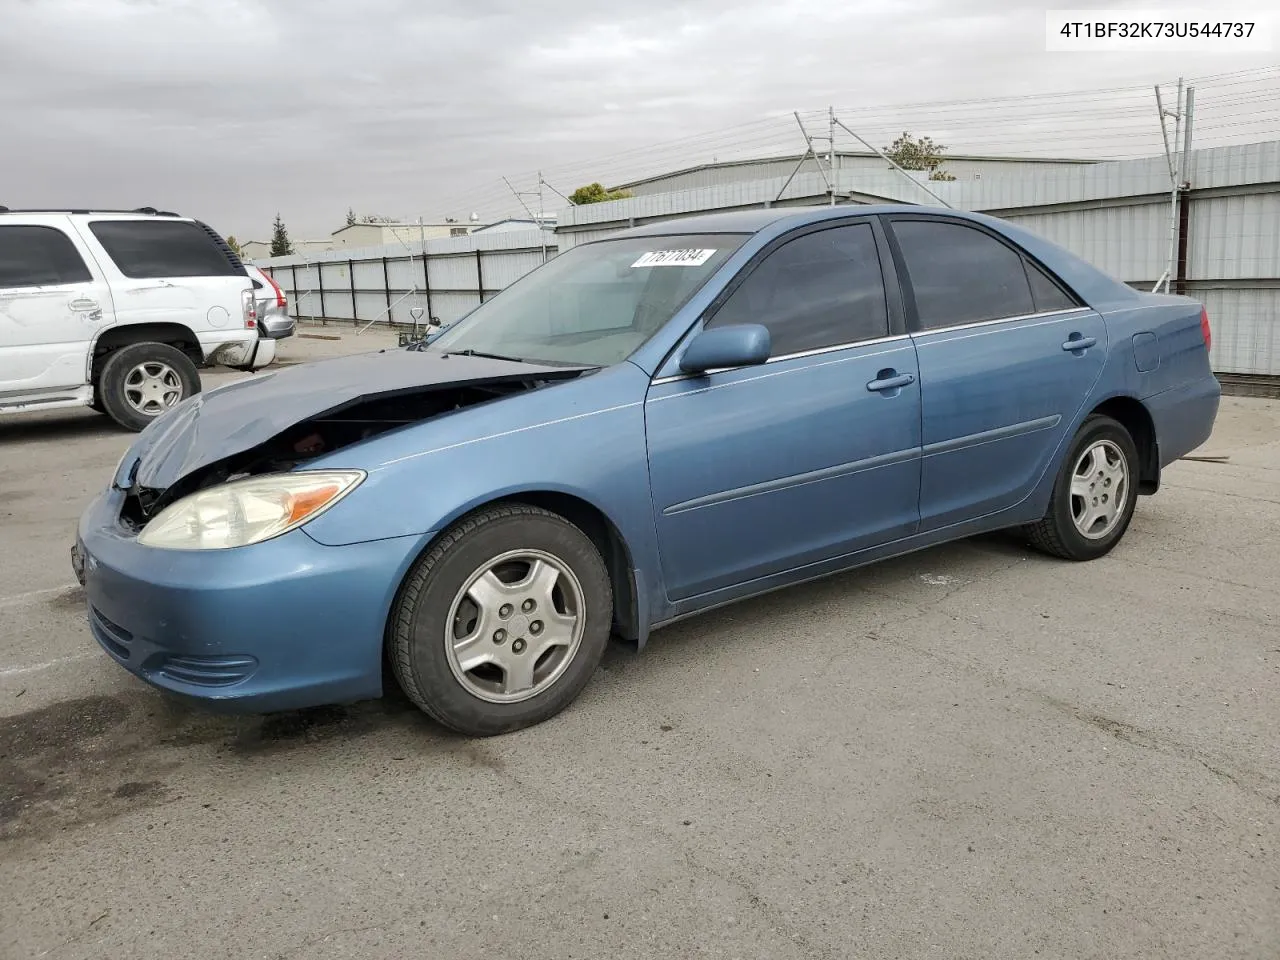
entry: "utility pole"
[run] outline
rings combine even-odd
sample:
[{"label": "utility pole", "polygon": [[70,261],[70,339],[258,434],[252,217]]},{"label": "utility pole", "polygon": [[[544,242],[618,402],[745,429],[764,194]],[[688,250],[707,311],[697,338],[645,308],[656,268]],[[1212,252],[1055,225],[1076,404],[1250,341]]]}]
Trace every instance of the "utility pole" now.
[{"label": "utility pole", "polygon": [[[1167,266],[1161,278],[1153,288],[1153,292],[1163,288],[1165,293],[1169,293],[1171,280],[1175,270],[1178,227],[1178,200],[1180,185],[1178,173],[1178,140],[1183,114],[1183,78],[1178,78],[1176,100],[1172,110],[1165,109],[1159,84],[1155,89],[1166,159],[1171,186],[1170,203],[1169,245],[1168,249]],[[1169,135],[1169,129],[1165,118],[1173,118],[1172,141]]]},{"label": "utility pole", "polygon": [[538,172],[538,206],[537,227],[540,233],[541,245],[541,258],[543,263],[547,261],[546,240],[546,234],[544,222],[545,213],[543,187],[545,181],[540,170]]},{"label": "utility pole", "polygon": [[900,173],[910,182],[919,187],[946,208],[952,209],[951,205],[932,190],[914,178],[896,162],[889,157],[880,149],[875,147],[838,119],[834,122],[865,147],[875,153],[883,160]]},{"label": "utility pole", "polygon": [[829,191],[831,207],[835,205],[835,180],[836,182],[834,141],[835,131],[835,118],[833,105],[828,107],[828,142],[829,146],[828,157],[828,166],[831,176],[831,185]]}]

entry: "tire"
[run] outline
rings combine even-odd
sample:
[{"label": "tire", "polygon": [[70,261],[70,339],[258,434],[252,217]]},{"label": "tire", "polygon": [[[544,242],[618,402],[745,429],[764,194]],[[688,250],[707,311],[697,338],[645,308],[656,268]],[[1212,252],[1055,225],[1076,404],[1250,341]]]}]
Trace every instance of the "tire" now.
[{"label": "tire", "polygon": [[120,426],[135,432],[143,429],[159,415],[180,401],[201,391],[201,383],[197,369],[188,356],[173,346],[161,343],[143,342],[122,347],[108,355],[95,384],[95,401]]},{"label": "tire", "polygon": [[593,541],[577,527],[555,513],[524,504],[503,504],[485,508],[456,523],[419,559],[400,589],[388,627],[388,658],[396,680],[412,702],[440,724],[466,736],[485,737],[514,731],[548,720],[572,703],[590,680],[606,648],[613,621],[613,595],[607,569]]},{"label": "tire", "polygon": [[[1024,529],[1032,547],[1054,556],[1075,561],[1093,560],[1108,554],[1124,535],[1132,519],[1138,494],[1139,458],[1135,443],[1126,428],[1116,420],[1103,415],[1092,415],[1084,421],[1073,440],[1063,461],[1045,517]],[[1091,520],[1087,513],[1095,500],[1102,514]],[[1106,458],[1105,463],[1097,459],[1100,455]],[[1083,532],[1087,525],[1091,534]]]}]

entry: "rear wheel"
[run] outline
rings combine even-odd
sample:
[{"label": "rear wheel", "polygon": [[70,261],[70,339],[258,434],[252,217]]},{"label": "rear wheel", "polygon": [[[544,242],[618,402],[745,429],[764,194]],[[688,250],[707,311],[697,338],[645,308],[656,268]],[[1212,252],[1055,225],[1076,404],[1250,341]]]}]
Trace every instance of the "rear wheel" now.
[{"label": "rear wheel", "polygon": [[103,365],[95,387],[95,402],[117,423],[129,430],[140,431],[160,415],[184,399],[199,392],[201,388],[199,374],[193,362],[181,351],[167,344],[144,342],[123,347],[110,354]]},{"label": "rear wheel", "polygon": [[544,721],[566,708],[588,683],[606,648],[613,617],[613,596],[606,567],[593,542],[578,528],[557,514],[520,503],[488,507],[458,523],[419,561],[406,580],[393,611],[388,640],[391,668],[407,696],[424,712],[451,729],[470,736],[488,736],[517,730]]},{"label": "rear wheel", "polygon": [[1116,420],[1103,415],[1093,415],[1085,420],[1073,441],[1061,468],[1045,518],[1025,529],[1031,544],[1046,553],[1072,560],[1092,560],[1110,552],[1126,532],[1136,506],[1139,462],[1136,446],[1126,428]]}]

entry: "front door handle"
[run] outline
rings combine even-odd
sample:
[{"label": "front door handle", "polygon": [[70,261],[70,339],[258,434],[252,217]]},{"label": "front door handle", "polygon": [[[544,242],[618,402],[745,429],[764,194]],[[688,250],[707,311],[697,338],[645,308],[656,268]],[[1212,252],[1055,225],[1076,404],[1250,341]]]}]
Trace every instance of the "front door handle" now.
[{"label": "front door handle", "polygon": [[1065,341],[1062,345],[1062,350],[1072,352],[1083,351],[1096,345],[1098,341],[1093,337],[1086,337],[1074,334]]},{"label": "front door handle", "polygon": [[891,371],[881,371],[879,378],[866,383],[866,389],[871,392],[880,392],[898,389],[909,385],[914,382],[914,376],[910,374],[895,374]]},{"label": "front door handle", "polygon": [[88,298],[78,298],[71,301],[68,306],[72,310],[78,312],[90,312],[100,309],[100,304],[95,300]]}]

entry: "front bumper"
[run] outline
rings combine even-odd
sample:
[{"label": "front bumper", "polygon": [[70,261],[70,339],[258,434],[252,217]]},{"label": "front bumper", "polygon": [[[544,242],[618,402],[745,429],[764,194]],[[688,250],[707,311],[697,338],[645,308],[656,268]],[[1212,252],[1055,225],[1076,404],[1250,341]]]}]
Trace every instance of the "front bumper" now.
[{"label": "front bumper", "polygon": [[81,518],[73,562],[82,566],[91,632],[102,648],[127,670],[156,687],[228,712],[268,712],[380,697],[384,627],[398,584],[419,550],[419,538],[409,537],[327,548],[299,530],[254,546],[221,551],[172,551],[143,547],[117,522],[123,494],[113,489],[99,496]]}]

